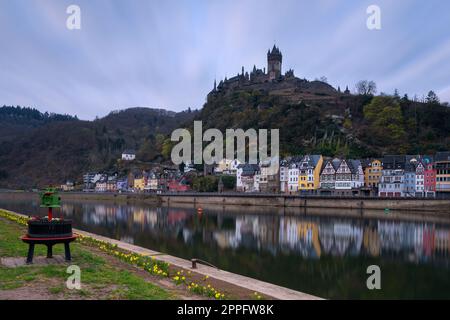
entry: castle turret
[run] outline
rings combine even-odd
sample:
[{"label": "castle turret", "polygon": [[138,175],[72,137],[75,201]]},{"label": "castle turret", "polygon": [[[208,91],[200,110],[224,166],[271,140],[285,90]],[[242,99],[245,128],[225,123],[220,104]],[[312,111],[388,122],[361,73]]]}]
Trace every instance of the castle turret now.
[{"label": "castle turret", "polygon": [[343,92],[346,94],[350,94],[350,90],[349,90],[348,86],[346,86],[346,90]]},{"label": "castle turret", "polygon": [[274,45],[271,52],[270,49],[267,54],[267,59],[268,63],[267,72],[269,79],[270,80],[276,79],[280,77],[281,75],[282,59],[282,55],[279,49]]}]

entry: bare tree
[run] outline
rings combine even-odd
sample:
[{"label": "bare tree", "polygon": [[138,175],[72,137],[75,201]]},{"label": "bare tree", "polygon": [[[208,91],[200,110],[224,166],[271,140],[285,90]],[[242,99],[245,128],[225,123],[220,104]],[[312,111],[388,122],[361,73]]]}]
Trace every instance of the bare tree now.
[{"label": "bare tree", "polygon": [[435,92],[431,90],[428,93],[426,98],[425,99],[426,103],[431,104],[440,104],[440,102],[439,98]]},{"label": "bare tree", "polygon": [[363,95],[372,95],[376,94],[377,90],[375,81],[361,80],[356,83],[356,90],[358,94]]}]

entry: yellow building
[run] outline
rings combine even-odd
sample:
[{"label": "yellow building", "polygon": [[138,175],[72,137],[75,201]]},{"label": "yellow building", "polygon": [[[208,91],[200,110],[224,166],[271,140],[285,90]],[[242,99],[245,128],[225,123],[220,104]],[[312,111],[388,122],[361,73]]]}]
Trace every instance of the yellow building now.
[{"label": "yellow building", "polygon": [[308,243],[309,242],[311,243],[318,257],[322,256],[321,255],[321,247],[319,237],[319,229],[317,224],[315,223],[309,223],[301,222],[297,224],[297,225],[299,238],[302,239]]},{"label": "yellow building", "polygon": [[145,186],[145,182],[144,177],[140,176],[134,178],[133,188],[137,191],[143,191]]},{"label": "yellow building", "polygon": [[382,164],[381,160],[377,159],[372,159],[374,160],[367,160],[364,165],[364,183],[365,187],[374,188],[378,188],[378,185],[381,177],[383,166],[382,168]]},{"label": "yellow building", "polygon": [[299,165],[299,190],[303,190],[305,191],[318,189],[320,186],[320,172],[322,167],[323,161],[323,157],[320,155],[305,155]]}]

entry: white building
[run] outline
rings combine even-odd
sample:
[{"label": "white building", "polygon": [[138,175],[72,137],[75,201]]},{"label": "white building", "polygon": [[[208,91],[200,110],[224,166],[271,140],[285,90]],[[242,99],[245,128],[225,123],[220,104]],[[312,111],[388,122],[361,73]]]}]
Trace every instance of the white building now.
[{"label": "white building", "polygon": [[352,187],[352,172],[348,163],[345,159],[340,162],[340,163],[337,169],[336,170],[335,185],[335,189],[338,190],[350,190]]},{"label": "white building", "polygon": [[350,167],[351,173],[352,171],[351,183],[351,187],[354,188],[360,188],[364,186],[364,173],[361,162],[360,160],[349,160]]},{"label": "white building", "polygon": [[238,167],[241,163],[239,160],[235,159],[229,159],[223,158],[225,159],[220,160],[215,167],[214,170],[215,173],[222,174],[231,175],[235,175]]},{"label": "white building", "polygon": [[299,182],[299,171],[298,164],[296,163],[291,163],[288,170],[288,192],[298,192]]},{"label": "white building", "polygon": [[129,161],[135,160],[136,156],[135,151],[130,149],[129,149],[122,152],[122,160]]},{"label": "white building", "polygon": [[260,179],[259,190],[262,192],[277,192],[279,189],[279,157],[273,157],[268,160],[263,162],[262,160],[260,163]]},{"label": "white building", "polygon": [[187,173],[192,171],[196,171],[195,167],[193,163],[194,162],[188,161],[183,164],[185,164],[184,169],[184,173]]},{"label": "white building", "polygon": [[425,191],[424,185],[424,181],[425,167],[422,161],[418,161],[416,165],[415,180],[415,196],[423,196]]},{"label": "white building", "polygon": [[242,192],[258,192],[259,190],[260,170],[258,165],[244,164],[240,164],[236,172],[236,190]]},{"label": "white building", "polygon": [[282,160],[280,163],[279,173],[280,175],[280,191],[283,193],[288,192],[288,188],[289,172],[289,166],[287,161],[286,160]]},{"label": "white building", "polygon": [[147,182],[148,190],[155,191],[157,190],[159,185],[157,176],[155,174],[151,174]]}]

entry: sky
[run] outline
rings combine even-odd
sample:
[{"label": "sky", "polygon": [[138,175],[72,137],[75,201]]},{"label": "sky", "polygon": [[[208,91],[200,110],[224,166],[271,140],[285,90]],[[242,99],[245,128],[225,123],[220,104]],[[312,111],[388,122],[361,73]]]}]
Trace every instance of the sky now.
[{"label": "sky", "polygon": [[[364,79],[376,81],[379,92],[393,93],[395,89],[412,97],[416,95],[420,98],[430,90],[434,90],[442,101],[450,101],[450,1],[438,0],[369,0],[319,0],[315,1],[285,0],[88,0],[0,0],[0,105],[17,105],[34,107],[42,111],[71,114],[87,120],[107,115],[110,111],[136,106],[168,109],[175,111],[201,108],[214,81],[233,76],[240,72],[242,65],[247,70],[266,67],[266,51],[276,44],[283,53],[283,72],[290,68],[294,69],[296,76],[312,80],[325,76],[331,85],[354,90],[356,81]],[[381,30],[368,30],[366,23],[369,16],[365,10],[372,4],[378,5],[381,11]],[[80,6],[80,30],[71,30],[66,27],[67,7],[73,4]]]}]

